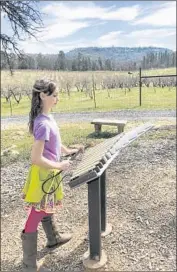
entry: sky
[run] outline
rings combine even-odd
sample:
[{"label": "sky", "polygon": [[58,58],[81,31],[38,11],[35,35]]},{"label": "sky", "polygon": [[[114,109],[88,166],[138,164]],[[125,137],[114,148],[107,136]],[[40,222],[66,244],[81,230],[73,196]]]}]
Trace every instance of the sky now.
[{"label": "sky", "polygon": [[[75,48],[84,47],[110,47],[114,46],[127,47],[151,46],[168,48],[176,51],[176,1],[39,1],[38,6],[40,10],[43,14],[42,17],[44,25],[44,29],[38,35],[37,40],[34,38],[19,42],[19,46],[26,53],[56,54],[62,49],[65,53]],[[11,34],[10,25],[3,13],[1,16],[1,33]]]}]

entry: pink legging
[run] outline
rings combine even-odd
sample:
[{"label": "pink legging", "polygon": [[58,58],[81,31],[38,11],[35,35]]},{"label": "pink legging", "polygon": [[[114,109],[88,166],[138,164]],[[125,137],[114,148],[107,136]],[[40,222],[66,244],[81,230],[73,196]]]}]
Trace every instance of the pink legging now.
[{"label": "pink legging", "polygon": [[53,214],[49,214],[43,211],[36,211],[34,207],[33,207],[30,212],[28,216],[27,220],[25,224],[24,232],[30,233],[35,232],[37,231],[39,223],[40,223],[43,218],[43,217],[47,216],[51,216]]}]

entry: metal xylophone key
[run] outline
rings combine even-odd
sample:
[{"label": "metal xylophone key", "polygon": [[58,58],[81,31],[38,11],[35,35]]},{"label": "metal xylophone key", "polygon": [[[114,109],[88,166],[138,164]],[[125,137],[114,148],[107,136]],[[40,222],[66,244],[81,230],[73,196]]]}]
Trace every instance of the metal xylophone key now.
[{"label": "metal xylophone key", "polygon": [[151,129],[154,125],[147,123],[145,124],[140,126],[127,133],[122,133],[110,139],[108,139],[87,151],[85,153],[83,156],[82,161],[73,172],[72,176],[69,183],[70,187],[73,188],[80,185],[88,182],[93,180],[101,175],[103,172],[115,158],[119,154],[120,150],[128,145],[133,141],[143,134],[147,131]]}]

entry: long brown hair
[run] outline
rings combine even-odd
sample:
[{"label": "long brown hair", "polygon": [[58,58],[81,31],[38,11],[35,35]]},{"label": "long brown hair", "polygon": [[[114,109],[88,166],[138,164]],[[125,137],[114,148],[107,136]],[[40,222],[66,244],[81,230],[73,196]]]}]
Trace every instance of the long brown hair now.
[{"label": "long brown hair", "polygon": [[34,120],[42,111],[42,101],[40,97],[40,93],[43,92],[49,96],[54,92],[56,88],[56,84],[53,82],[49,80],[45,79],[40,79],[42,80],[36,80],[35,84],[33,86],[32,92],[31,109],[29,115],[29,124],[28,122],[29,127],[29,131],[32,135],[33,131],[34,124]]}]

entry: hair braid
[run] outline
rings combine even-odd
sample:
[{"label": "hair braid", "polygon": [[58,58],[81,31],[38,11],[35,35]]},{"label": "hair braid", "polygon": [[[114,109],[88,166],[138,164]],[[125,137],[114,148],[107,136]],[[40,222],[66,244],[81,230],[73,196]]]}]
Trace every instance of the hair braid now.
[{"label": "hair braid", "polygon": [[37,116],[42,112],[43,104],[42,106],[42,101],[40,97],[40,93],[43,92],[47,94],[48,95],[50,95],[55,91],[56,87],[55,83],[51,81],[43,79],[36,81],[33,87],[32,94],[31,106],[31,110],[29,114],[29,121],[28,126],[29,124],[29,131],[31,134],[33,133],[34,121]]}]

